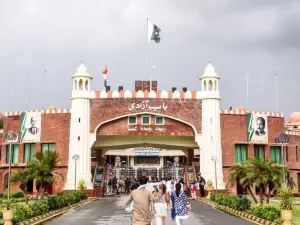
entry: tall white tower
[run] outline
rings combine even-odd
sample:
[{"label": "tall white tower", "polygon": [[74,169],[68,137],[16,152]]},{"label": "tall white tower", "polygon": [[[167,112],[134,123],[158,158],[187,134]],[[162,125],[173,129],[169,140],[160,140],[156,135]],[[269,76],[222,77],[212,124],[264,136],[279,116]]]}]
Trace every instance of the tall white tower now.
[{"label": "tall white tower", "polygon": [[[71,100],[72,98],[71,118],[70,127],[69,150],[69,157],[68,166],[67,181],[65,186],[65,190],[73,190],[77,188],[80,180],[84,180],[88,189],[93,189],[93,185],[91,179],[91,151],[89,142],[90,126],[90,99],[93,98],[91,90],[91,83],[92,77],[87,73],[87,69],[82,63],[77,69],[76,73],[72,77],[73,87]],[[79,158],[75,163],[74,156],[79,155]],[[76,185],[75,182],[75,174],[76,176]]]},{"label": "tall white tower", "polygon": [[225,189],[225,184],[223,180],[222,156],[221,141],[220,113],[220,100],[219,83],[220,77],[216,74],[215,70],[209,62],[207,67],[205,68],[205,72],[201,78],[200,78],[202,86],[201,92],[202,108],[202,142],[200,160],[200,171],[202,176],[207,180],[211,180],[215,188],[215,160],[216,162],[217,185],[218,189]]}]

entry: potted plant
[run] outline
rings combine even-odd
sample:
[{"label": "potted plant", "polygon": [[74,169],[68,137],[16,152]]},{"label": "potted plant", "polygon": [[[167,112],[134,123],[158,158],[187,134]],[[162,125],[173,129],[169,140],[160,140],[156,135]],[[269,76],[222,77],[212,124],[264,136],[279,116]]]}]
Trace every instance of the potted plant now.
[{"label": "potted plant", "polygon": [[3,215],[4,225],[12,225],[13,223],[12,224],[13,218],[13,210],[10,208],[11,202],[12,201],[8,200],[6,202],[6,209],[7,210],[3,211]]},{"label": "potted plant", "polygon": [[207,184],[206,189],[208,193],[207,198],[208,199],[210,199],[211,192],[215,189],[214,188],[211,180],[208,180],[206,184]]},{"label": "potted plant", "polygon": [[286,185],[285,185],[281,187],[279,191],[279,197],[281,213],[282,220],[284,221],[283,224],[286,225],[291,225],[292,223],[292,216],[294,207],[293,200],[293,192],[291,188],[290,188]]}]

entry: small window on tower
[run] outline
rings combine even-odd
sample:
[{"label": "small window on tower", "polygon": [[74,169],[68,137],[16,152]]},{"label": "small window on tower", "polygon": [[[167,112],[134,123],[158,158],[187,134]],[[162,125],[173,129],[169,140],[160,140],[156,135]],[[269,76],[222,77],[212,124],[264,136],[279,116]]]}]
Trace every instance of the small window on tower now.
[{"label": "small window on tower", "polygon": [[80,117],[78,120],[79,124],[81,121]]},{"label": "small window on tower", "polygon": [[205,80],[204,82],[204,87],[203,88],[205,92],[207,88],[207,84]]},{"label": "small window on tower", "polygon": [[208,90],[211,91],[212,91],[212,90],[213,86],[212,88],[213,84],[211,80],[210,79],[208,86]]},{"label": "small window on tower", "polygon": [[217,81],[215,81],[214,90],[217,91]]},{"label": "small window on tower", "polygon": [[86,79],[85,86],[85,90],[88,90],[88,81]]},{"label": "small window on tower", "polygon": [[155,120],[155,124],[158,125],[164,125],[164,117],[160,116],[156,116]]},{"label": "small window on tower", "polygon": [[137,123],[137,117],[135,116],[129,116],[128,119],[128,124],[131,125],[136,125]]},{"label": "small window on tower", "polygon": [[80,141],[80,136],[78,136],[78,141]]},{"label": "small window on tower", "polygon": [[79,90],[83,90],[83,82],[80,78],[79,85]]},{"label": "small window on tower", "polygon": [[150,116],[146,115],[148,116],[142,116],[142,125],[150,125],[151,121]]}]

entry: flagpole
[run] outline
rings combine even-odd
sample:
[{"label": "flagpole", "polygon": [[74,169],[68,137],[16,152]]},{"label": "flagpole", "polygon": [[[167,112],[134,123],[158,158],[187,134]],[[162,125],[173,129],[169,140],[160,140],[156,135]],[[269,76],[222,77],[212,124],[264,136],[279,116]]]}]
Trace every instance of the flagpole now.
[{"label": "flagpole", "polygon": [[25,107],[27,111],[28,107],[28,93],[30,88],[29,87],[29,72],[27,75],[27,86],[26,99],[26,107]]},{"label": "flagpole", "polygon": [[42,111],[44,108],[44,94],[45,90],[44,92],[45,86],[44,88],[45,84],[46,72],[45,70],[44,73],[42,84]]},{"label": "flagpole", "polygon": [[249,109],[249,74],[247,71],[246,80],[247,85],[246,83],[247,86],[246,88],[247,90],[247,109]]},{"label": "flagpole", "polygon": [[264,75],[262,72],[262,104],[264,101]]},{"label": "flagpole", "polygon": [[277,113],[279,110],[279,98],[278,94],[279,96],[278,91],[278,74],[276,74],[275,78],[276,92],[276,105]]},{"label": "flagpole", "polygon": [[[147,37],[146,52],[146,73],[147,77],[149,75],[148,72],[148,41],[149,43],[148,36],[149,36],[148,32],[148,28],[149,22],[147,17],[146,19],[146,33]],[[150,90],[148,91],[151,91],[152,87],[151,77],[151,73],[149,78],[150,82]]]},{"label": "flagpole", "polygon": [[15,73],[13,73],[12,78],[12,87],[11,85],[12,91],[12,98],[11,111],[13,110],[14,106],[14,79]]}]

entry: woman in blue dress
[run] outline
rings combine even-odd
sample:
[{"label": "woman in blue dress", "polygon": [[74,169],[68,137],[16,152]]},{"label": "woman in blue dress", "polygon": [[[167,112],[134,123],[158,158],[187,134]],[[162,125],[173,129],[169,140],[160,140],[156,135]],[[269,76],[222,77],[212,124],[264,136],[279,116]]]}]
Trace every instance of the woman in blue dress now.
[{"label": "woman in blue dress", "polygon": [[173,191],[171,195],[172,205],[172,219],[176,221],[176,225],[182,225],[182,220],[187,219],[189,218],[188,211],[189,209],[190,211],[190,206],[186,196],[185,192],[181,191],[181,184],[179,183],[177,183],[175,187],[176,189],[174,193]]}]

